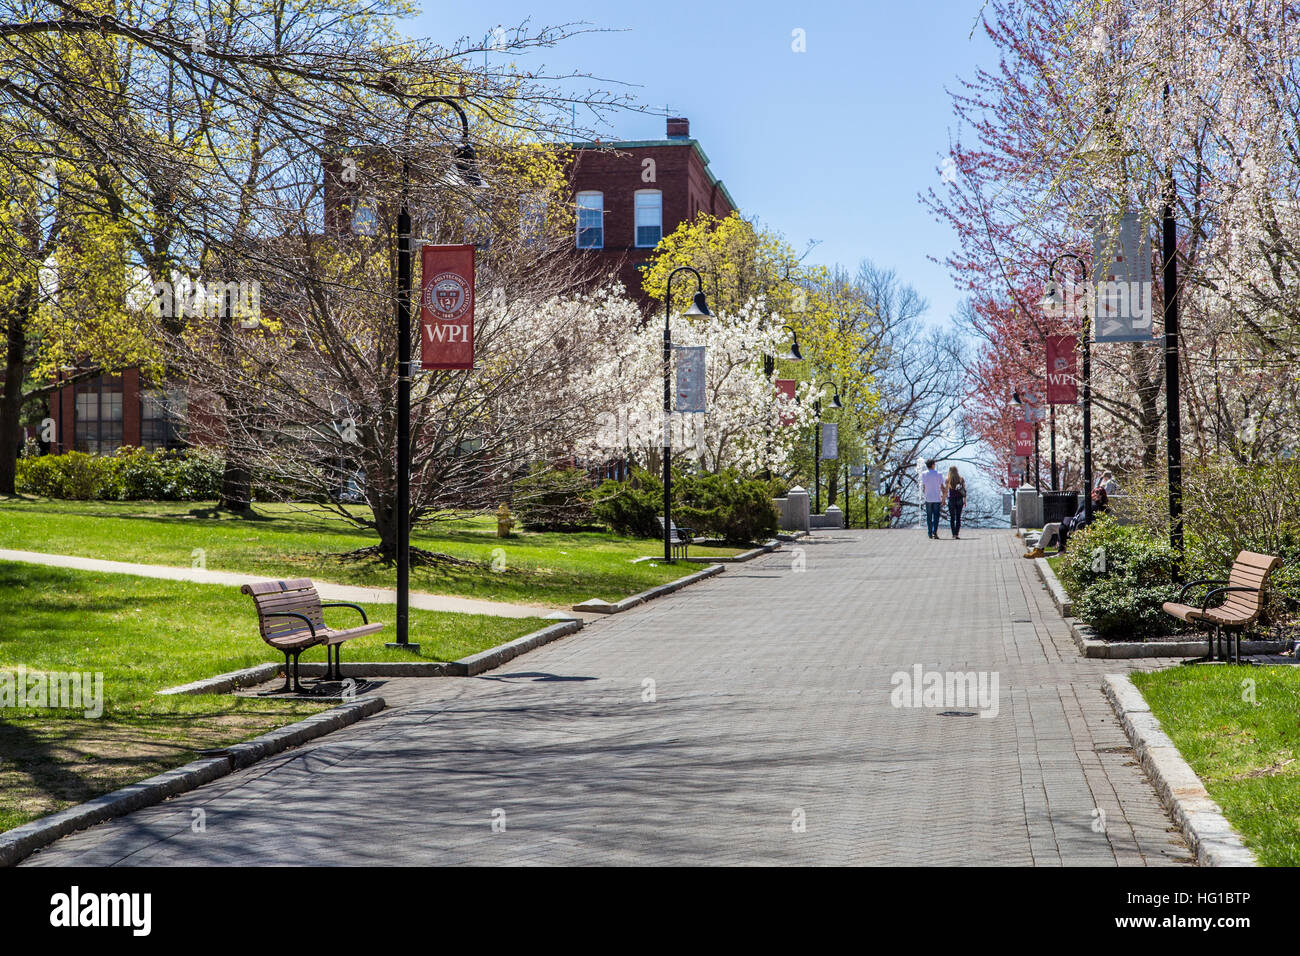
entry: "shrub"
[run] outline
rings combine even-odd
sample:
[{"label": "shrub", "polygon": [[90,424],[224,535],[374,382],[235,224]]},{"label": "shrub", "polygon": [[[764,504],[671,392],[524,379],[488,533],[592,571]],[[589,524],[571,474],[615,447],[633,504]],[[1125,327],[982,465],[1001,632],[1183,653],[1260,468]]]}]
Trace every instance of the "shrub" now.
[{"label": "shrub", "polygon": [[133,447],[122,447],[112,455],[93,455],[77,452],[23,458],[19,460],[16,481],[17,491],[54,498],[81,500],[203,500],[218,497],[223,463],[219,457],[205,451],[149,452]]},{"label": "shrub", "polygon": [[1168,584],[1158,586],[1136,587],[1129,581],[1119,577],[1100,580],[1085,590],[1073,606],[1076,616],[1093,628],[1099,637],[1110,640],[1143,640],[1172,633],[1178,621],[1163,611],[1162,604],[1177,597],[1178,587]]},{"label": "shrub", "polygon": [[720,538],[729,543],[745,544],[772,537],[777,532],[779,519],[768,483],[753,479],[745,479],[732,471],[688,477],[684,480],[676,519],[678,524],[696,528],[697,533]]},{"label": "shrub", "polygon": [[[677,525],[693,528],[697,536],[720,538],[730,543],[743,544],[765,539],[776,533],[779,520],[767,482],[744,478],[730,471],[713,474],[692,475],[673,473],[674,504],[673,519]],[[663,486],[659,477],[637,468],[628,482],[606,481],[593,492],[593,514],[617,533],[646,537],[659,537],[663,532],[658,520],[663,513]]]},{"label": "shrub", "polygon": [[662,513],[663,487],[658,477],[642,469],[635,469],[628,481],[607,480],[591,492],[592,516],[618,534],[649,538],[661,536],[662,531],[657,519]]},{"label": "shrub", "polygon": [[20,459],[17,464],[16,481],[16,490],[22,493],[39,495],[44,497],[83,500],[97,498],[100,487],[100,469],[97,463],[97,456],[79,452],[70,452],[60,455],[48,455]]},{"label": "shrub", "polygon": [[1175,632],[1178,622],[1162,610],[1162,603],[1176,598],[1180,588],[1172,583],[1174,553],[1168,542],[1137,526],[1119,526],[1109,517],[1101,516],[1085,529],[1070,536],[1069,544],[1059,568],[1060,580],[1073,597],[1076,615],[1105,639],[1139,639]]},{"label": "shrub", "polygon": [[574,531],[588,529],[596,524],[588,497],[591,487],[587,474],[579,469],[553,469],[543,465],[536,465],[528,476],[516,482],[511,498],[512,509],[518,516],[526,531]]}]

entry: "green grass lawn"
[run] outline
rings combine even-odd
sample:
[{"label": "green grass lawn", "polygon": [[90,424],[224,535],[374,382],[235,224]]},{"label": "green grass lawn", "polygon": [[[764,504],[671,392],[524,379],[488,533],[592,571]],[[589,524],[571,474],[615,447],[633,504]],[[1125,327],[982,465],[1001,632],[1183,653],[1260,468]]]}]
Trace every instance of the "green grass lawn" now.
[{"label": "green grass lawn", "polygon": [[1248,667],[1215,666],[1183,667],[1131,675],[1163,727],[1262,865],[1300,866],[1300,668],[1286,666]]},{"label": "green grass lawn", "polygon": [[[229,745],[307,716],[331,705],[309,701],[261,699],[220,695],[157,697],[156,690],[283,657],[260,640],[252,601],[236,588],[0,562],[0,670],[12,672],[20,665],[30,670],[103,673],[103,716],[88,719],[81,711],[0,707],[0,831],[192,760],[198,750]],[[500,644],[551,623],[534,618],[502,618],[411,609],[411,635],[425,660],[452,660]],[[413,660],[412,653],[384,649],[392,628],[347,643],[343,660]],[[370,620],[393,622],[395,605],[365,605]],[[324,650],[312,649],[302,659],[324,662]],[[343,615],[342,621],[355,620],[355,612],[336,608],[325,613]]]},{"label": "green grass lawn", "polygon": [[[257,505],[251,518],[215,511],[213,503],[81,502],[23,498],[0,498],[0,548],[188,567],[201,557],[208,569],[249,573],[281,578],[303,576],[324,581],[382,587],[395,587],[395,570],[375,560],[339,560],[340,554],[378,543],[322,509],[304,510],[305,506]],[[698,570],[690,564],[631,563],[636,556],[662,554],[661,542],[602,533],[522,533],[505,540],[495,537],[495,517],[486,516],[413,531],[412,546],[482,562],[480,567],[411,568],[412,590],[561,608],[593,597],[613,601]],[[733,548],[692,548],[692,555],[717,556],[738,553]],[[493,571],[490,566],[497,548],[502,548],[505,570]]]}]

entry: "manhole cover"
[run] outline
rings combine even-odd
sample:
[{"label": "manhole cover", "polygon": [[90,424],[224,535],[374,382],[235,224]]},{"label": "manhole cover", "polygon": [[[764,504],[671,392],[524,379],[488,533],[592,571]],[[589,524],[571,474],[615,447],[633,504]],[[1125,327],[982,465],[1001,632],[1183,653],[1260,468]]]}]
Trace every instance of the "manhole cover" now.
[{"label": "manhole cover", "polygon": [[939,716],[952,717],[972,717],[977,716],[975,712],[953,711],[940,712]]}]

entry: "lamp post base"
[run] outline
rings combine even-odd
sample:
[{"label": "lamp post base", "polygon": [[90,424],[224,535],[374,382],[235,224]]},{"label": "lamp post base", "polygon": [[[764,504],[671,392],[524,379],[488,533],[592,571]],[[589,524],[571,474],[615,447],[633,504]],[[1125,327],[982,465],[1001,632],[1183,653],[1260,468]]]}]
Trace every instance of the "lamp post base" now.
[{"label": "lamp post base", "polygon": [[390,649],[400,649],[409,651],[414,653],[418,653],[420,649],[419,643],[410,642],[406,643],[388,642],[384,646]]}]

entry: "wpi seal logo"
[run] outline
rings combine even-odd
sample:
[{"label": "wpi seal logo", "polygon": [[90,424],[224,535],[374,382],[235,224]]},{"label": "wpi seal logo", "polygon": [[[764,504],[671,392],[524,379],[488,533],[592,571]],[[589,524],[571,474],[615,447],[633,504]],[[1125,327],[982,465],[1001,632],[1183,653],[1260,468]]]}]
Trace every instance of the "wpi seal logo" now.
[{"label": "wpi seal logo", "polygon": [[469,310],[471,299],[471,292],[468,283],[458,274],[451,272],[443,272],[433,277],[432,281],[426,284],[423,305],[438,319],[444,321],[454,321],[464,316]]}]

